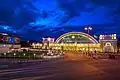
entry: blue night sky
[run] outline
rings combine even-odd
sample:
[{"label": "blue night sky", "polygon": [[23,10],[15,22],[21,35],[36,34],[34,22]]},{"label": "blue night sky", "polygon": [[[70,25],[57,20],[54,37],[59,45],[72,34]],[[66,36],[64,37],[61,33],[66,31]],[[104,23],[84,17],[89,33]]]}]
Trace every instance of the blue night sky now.
[{"label": "blue night sky", "polygon": [[85,32],[84,29],[85,26],[90,26],[94,29],[91,31],[91,35],[108,34],[117,33],[115,34],[120,35],[120,0],[0,0],[0,32],[5,32],[11,34],[16,34],[22,38],[22,39],[33,40],[39,40],[43,37],[53,37],[57,38],[58,37],[62,34],[68,32],[74,31]]}]

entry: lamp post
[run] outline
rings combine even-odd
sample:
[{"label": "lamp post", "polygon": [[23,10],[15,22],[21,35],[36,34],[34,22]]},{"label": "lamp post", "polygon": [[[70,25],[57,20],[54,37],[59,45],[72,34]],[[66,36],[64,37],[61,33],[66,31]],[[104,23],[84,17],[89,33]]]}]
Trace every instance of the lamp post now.
[{"label": "lamp post", "polygon": [[14,55],[14,61],[15,59],[16,53],[12,54]]},{"label": "lamp post", "polygon": [[34,59],[36,55],[34,52]]},{"label": "lamp post", "polygon": [[25,56],[25,52],[23,55]]},{"label": "lamp post", "polygon": [[[92,29],[92,27],[85,27],[84,29],[86,30],[88,34],[89,34]],[[88,41],[88,55],[89,53],[89,39]],[[89,36],[88,35],[88,37],[89,37]]]},{"label": "lamp post", "polygon": [[6,60],[6,55],[8,54],[4,53],[5,58]]}]

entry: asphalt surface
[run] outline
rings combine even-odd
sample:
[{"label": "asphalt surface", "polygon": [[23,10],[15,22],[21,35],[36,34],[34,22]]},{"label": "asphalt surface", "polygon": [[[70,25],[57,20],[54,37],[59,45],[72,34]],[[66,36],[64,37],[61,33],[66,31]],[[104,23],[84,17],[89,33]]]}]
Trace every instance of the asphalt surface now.
[{"label": "asphalt surface", "polygon": [[[33,61],[29,62],[15,63],[9,63],[9,61],[5,63],[3,62],[0,63],[0,65],[4,64],[5,65],[11,66],[12,67],[1,68],[0,71],[0,80],[120,80],[120,62],[119,60],[103,59],[94,59],[86,57],[84,57],[80,55],[75,55],[71,53],[68,56],[68,58],[59,60],[43,61]],[[15,66],[16,65],[18,66]]]}]

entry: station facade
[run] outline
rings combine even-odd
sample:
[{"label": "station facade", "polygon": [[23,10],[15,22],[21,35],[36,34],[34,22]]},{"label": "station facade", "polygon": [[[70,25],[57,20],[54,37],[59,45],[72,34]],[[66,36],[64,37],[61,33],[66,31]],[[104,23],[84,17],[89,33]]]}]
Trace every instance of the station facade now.
[{"label": "station facade", "polygon": [[32,44],[32,48],[47,49],[62,50],[70,50],[74,51],[89,52],[87,51],[91,52],[95,51],[100,52],[117,52],[117,38],[116,34],[106,35],[101,35],[99,36],[99,40],[97,40],[93,37],[90,35],[86,33],[80,32],[70,32],[66,33],[62,35],[58,38],[56,40],[53,38],[43,38],[43,43],[34,43]]}]

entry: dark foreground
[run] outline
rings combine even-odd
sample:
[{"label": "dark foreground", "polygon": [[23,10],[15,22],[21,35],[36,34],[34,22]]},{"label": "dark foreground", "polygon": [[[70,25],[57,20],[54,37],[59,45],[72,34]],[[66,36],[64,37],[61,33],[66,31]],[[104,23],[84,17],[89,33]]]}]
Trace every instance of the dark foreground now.
[{"label": "dark foreground", "polygon": [[[99,60],[93,59],[88,59],[87,57],[83,57],[74,55],[70,55],[70,57],[62,60],[43,61],[41,61],[23,62],[18,64],[18,63],[3,63],[6,64],[11,65],[13,64],[13,67],[10,67],[5,69],[1,69],[0,72],[0,80],[120,80],[120,60],[102,59],[97,59]],[[17,66],[14,65],[16,64]]]}]

